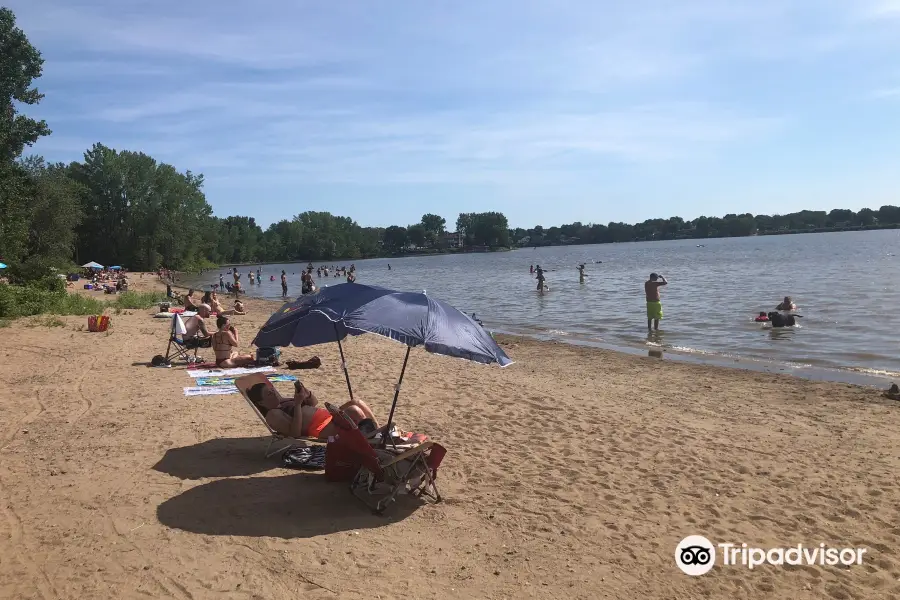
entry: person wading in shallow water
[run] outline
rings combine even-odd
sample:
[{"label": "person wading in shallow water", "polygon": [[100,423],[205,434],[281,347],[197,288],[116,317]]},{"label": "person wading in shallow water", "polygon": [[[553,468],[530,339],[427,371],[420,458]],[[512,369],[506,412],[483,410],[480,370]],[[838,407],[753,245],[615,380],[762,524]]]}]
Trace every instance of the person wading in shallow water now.
[{"label": "person wading in shallow water", "polygon": [[667,285],[667,280],[662,276],[655,273],[651,273],[648,281],[645,282],[645,291],[647,306],[647,323],[648,331],[651,331],[651,322],[654,330],[658,330],[659,322],[663,317],[663,313],[660,298],[659,287]]}]

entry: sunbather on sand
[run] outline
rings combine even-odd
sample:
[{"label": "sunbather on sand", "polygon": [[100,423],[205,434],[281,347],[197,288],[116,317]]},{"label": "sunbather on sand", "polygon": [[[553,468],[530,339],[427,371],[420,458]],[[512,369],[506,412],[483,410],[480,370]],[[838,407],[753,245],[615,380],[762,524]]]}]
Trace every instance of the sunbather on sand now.
[{"label": "sunbather on sand", "polygon": [[219,368],[231,368],[249,366],[255,364],[255,358],[251,355],[242,355],[238,352],[239,342],[238,333],[227,316],[219,315],[217,318],[217,323],[218,331],[212,335],[212,344],[216,359],[216,366]]},{"label": "sunbather on sand", "polygon": [[[292,437],[309,437],[326,440],[340,431],[332,421],[332,417],[328,410],[318,407],[318,400],[313,392],[306,388],[300,381],[296,381],[294,399],[284,399],[273,386],[263,383],[255,384],[247,390],[247,395],[264,416],[271,428],[282,435]],[[370,408],[361,400],[353,399],[339,408],[359,426],[362,421],[371,420],[372,430],[378,427],[375,417]]]}]

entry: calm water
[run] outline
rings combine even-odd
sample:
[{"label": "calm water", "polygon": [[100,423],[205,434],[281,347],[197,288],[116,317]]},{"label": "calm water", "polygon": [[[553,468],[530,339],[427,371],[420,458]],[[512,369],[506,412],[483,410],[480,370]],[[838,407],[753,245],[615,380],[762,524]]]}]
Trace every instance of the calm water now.
[{"label": "calm water", "polygon": [[[613,244],[527,249],[498,253],[364,260],[355,261],[359,282],[412,291],[425,291],[481,318],[492,329],[643,352],[661,348],[669,355],[716,363],[736,363],[754,368],[832,373],[827,378],[856,381],[900,375],[900,230],[742,238]],[[658,335],[647,335],[643,284],[652,270],[664,274],[671,284],[661,289],[665,316]],[[804,318],[798,328],[772,330],[752,321],[760,310],[773,310],[784,295],[791,295]],[[249,295],[280,299],[278,275],[283,267],[288,272],[291,296],[299,295],[300,264],[263,266],[263,285],[247,287]],[[540,295],[528,269],[532,263],[545,267],[551,291]],[[587,283],[579,285],[576,264],[586,262]],[[344,279],[321,278],[318,285],[337,284]],[[210,285],[213,278],[205,275],[198,283]],[[275,273],[276,282],[267,281]]]}]

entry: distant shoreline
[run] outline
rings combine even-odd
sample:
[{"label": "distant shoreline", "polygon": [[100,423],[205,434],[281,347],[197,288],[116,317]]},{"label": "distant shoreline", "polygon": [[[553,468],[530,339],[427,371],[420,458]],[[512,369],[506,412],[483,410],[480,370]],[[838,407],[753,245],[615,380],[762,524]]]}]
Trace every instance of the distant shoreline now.
[{"label": "distant shoreline", "polygon": [[285,264],[283,265],[295,264],[361,260],[395,259],[418,257],[443,256],[461,254],[479,254],[508,251],[532,248],[580,246],[671,241],[712,240],[809,234],[818,233],[832,233],[866,231],[893,230],[900,229],[900,224],[864,226],[838,228],[820,228],[805,230],[775,231],[765,232],[747,236],[687,237],[682,237],[659,239],[638,239],[619,242],[588,242],[576,241],[561,243],[542,243],[500,248],[472,250],[446,250],[431,252],[412,252],[403,254],[367,257],[319,259],[309,260],[230,263],[219,265],[214,268],[219,268],[274,265]]}]

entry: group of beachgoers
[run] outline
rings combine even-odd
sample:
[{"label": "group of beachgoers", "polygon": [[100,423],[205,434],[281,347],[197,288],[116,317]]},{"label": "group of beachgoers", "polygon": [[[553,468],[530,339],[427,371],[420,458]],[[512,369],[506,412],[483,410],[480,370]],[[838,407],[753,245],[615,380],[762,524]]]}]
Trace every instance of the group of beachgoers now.
[{"label": "group of beachgoers", "polygon": [[[240,342],[239,334],[231,322],[229,316],[246,314],[243,304],[240,300],[235,300],[233,308],[226,310],[218,297],[218,292],[214,290],[204,292],[199,302],[194,296],[195,290],[190,288],[182,300],[185,313],[192,313],[184,319],[185,332],[184,339],[194,340],[201,346],[211,346],[215,354],[217,367],[225,368],[249,366],[255,363],[255,358],[248,354],[241,354],[238,350]],[[204,320],[216,314],[216,331],[211,333]]]},{"label": "group of beachgoers", "polygon": [[[648,280],[644,282],[648,332],[658,331],[660,321],[663,317],[663,312],[660,294],[660,288],[668,284],[667,278],[655,272],[650,274]],[[777,328],[795,326],[797,317],[802,319],[802,315],[793,314],[797,307],[790,296],[785,296],[772,312],[761,311],[755,319],[756,322],[765,323]],[[551,290],[546,281],[545,270],[539,265],[530,265],[530,272],[537,281],[537,292],[542,293]],[[579,277],[579,283],[585,283],[585,264],[581,263],[576,267]]]},{"label": "group of beachgoers", "polygon": [[106,293],[111,294],[128,291],[129,284],[128,279],[128,272],[124,269],[101,269],[85,268],[83,275],[69,274],[66,278],[66,283],[67,287],[74,287],[76,281],[83,277],[90,282],[92,289],[98,290],[102,290]]},{"label": "group of beachgoers", "polygon": [[[314,293],[318,288],[313,277],[314,270],[318,278],[333,276],[334,277],[345,277],[348,283],[356,282],[356,269],[355,265],[336,267],[321,266],[316,267],[310,262],[301,273],[301,290],[302,294]],[[226,274],[220,273],[218,281],[211,286],[213,291],[225,293],[233,293],[236,298],[245,291],[242,282],[242,275],[237,268],[227,271],[233,281],[226,281]],[[263,285],[263,276],[261,267],[257,267],[255,271],[251,269],[246,275],[247,285]],[[288,276],[285,270],[281,270],[280,281],[282,292],[282,297],[288,297]],[[277,276],[269,275],[269,282],[275,282]],[[292,272],[292,276],[297,274]]]},{"label": "group of beachgoers", "polygon": [[[325,265],[316,267],[310,262],[301,273],[301,293],[304,295],[314,293],[318,290],[313,274],[314,270],[319,279],[330,276],[336,278],[345,276],[347,284],[356,282],[356,269],[355,264],[351,264],[349,268],[344,266],[338,267],[333,266],[329,267]],[[282,270],[281,275],[282,297],[287,297],[287,277],[286,272]]]},{"label": "group of beachgoers", "polygon": [[[537,291],[541,293],[546,291],[550,291],[550,289],[546,282],[545,270],[539,265],[530,265],[530,273],[537,279]],[[585,271],[586,267],[585,263],[581,263],[576,268],[579,278],[579,283],[584,284],[587,275]]]}]

